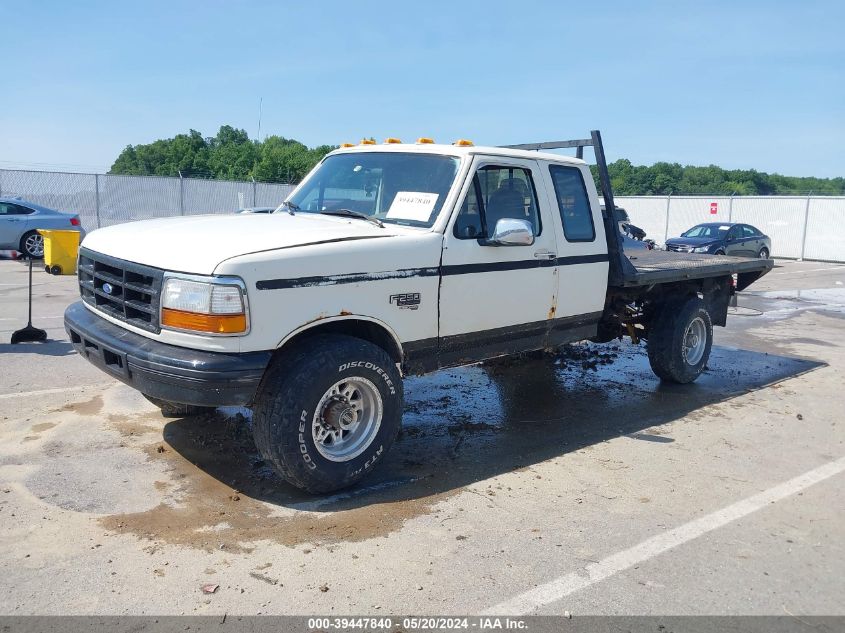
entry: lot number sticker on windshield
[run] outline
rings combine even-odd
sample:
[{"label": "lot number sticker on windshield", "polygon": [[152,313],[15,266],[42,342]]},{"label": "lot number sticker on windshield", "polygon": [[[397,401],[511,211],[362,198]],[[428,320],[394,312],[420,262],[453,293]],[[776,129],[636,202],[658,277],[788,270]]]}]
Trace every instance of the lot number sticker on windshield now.
[{"label": "lot number sticker on windshield", "polygon": [[405,192],[401,191],[396,194],[392,203],[386,215],[387,218],[405,219],[418,221],[427,222],[439,196],[437,193],[415,192]]}]

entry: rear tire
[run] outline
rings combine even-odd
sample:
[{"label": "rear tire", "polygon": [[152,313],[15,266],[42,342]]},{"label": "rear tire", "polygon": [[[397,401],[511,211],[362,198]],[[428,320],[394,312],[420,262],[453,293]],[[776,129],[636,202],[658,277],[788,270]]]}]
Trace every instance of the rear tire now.
[{"label": "rear tire", "polygon": [[329,334],[315,336],[276,359],[267,371],[253,410],[253,433],[257,449],[287,482],[310,493],[325,493],[350,486],[366,476],[384,457],[396,438],[400,427],[403,405],[403,385],[396,364],[386,351],[370,342],[345,335]]},{"label": "rear tire", "polygon": [[697,379],[706,366],[711,351],[713,336],[712,322],[702,299],[696,296],[691,296],[664,304],[650,326],[648,334],[648,354],[651,367],[654,372],[661,380],[682,384],[690,383]]},{"label": "rear tire", "polygon": [[761,259],[768,259],[770,255],[769,250],[764,247],[759,251],[758,256]]},{"label": "rear tire", "polygon": [[216,408],[187,404],[177,403],[153,397],[146,394],[142,394],[151,403],[160,408],[163,417],[170,418],[180,418],[197,416],[213,412]]},{"label": "rear tire", "polygon": [[44,241],[43,236],[36,231],[29,231],[22,236],[20,243],[20,251],[27,257],[31,259],[42,259],[44,255]]}]

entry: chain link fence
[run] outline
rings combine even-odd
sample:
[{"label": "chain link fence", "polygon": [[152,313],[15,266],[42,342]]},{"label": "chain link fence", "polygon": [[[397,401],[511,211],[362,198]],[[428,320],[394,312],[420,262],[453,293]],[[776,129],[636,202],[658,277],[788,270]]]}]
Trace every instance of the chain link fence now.
[{"label": "chain link fence", "polygon": [[[141,219],[183,215],[232,213],[241,208],[259,206],[277,206],[293,189],[292,185],[283,184],[146,176],[127,176],[0,169],[0,196],[16,196],[55,209],[79,214],[84,228],[88,231],[101,227]],[[707,222],[741,222],[753,225],[772,237],[772,256],[845,262],[845,196],[619,196],[616,203],[627,210],[634,224],[643,228],[650,237],[660,244],[698,223]]]},{"label": "chain link fence", "polygon": [[839,262],[845,262],[845,196],[616,196],[616,205],[627,210],[633,224],[645,230],[648,236],[660,244],[697,224],[708,222],[739,222],[753,225],[772,239],[772,256],[777,257]]},{"label": "chain link fence", "polygon": [[294,189],[292,185],[282,184],[149,176],[130,176],[0,169],[0,196],[21,198],[57,210],[79,214],[82,224],[86,231],[130,221],[171,216],[203,214],[230,214],[242,208],[260,206],[276,206]]}]

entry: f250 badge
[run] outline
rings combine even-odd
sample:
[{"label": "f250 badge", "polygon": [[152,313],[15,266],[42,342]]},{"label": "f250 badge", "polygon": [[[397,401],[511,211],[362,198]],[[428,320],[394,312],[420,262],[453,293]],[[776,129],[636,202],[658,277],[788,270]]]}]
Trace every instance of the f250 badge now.
[{"label": "f250 badge", "polygon": [[390,296],[389,303],[396,305],[398,308],[403,309],[417,310],[421,302],[421,293],[403,293],[401,294],[395,294]]}]

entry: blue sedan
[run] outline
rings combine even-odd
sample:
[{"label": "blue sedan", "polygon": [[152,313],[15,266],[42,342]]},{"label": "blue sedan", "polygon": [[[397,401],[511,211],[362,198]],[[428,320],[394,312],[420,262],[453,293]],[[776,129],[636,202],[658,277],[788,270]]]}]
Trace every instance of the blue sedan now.
[{"label": "blue sedan", "polygon": [[79,215],[64,213],[17,198],[0,197],[0,250],[14,250],[19,251],[29,258],[38,259],[44,257],[44,239],[36,229],[53,229],[72,230],[80,232],[80,242],[86,234],[82,228]]},{"label": "blue sedan", "polygon": [[771,254],[771,238],[749,224],[733,223],[704,223],[695,226],[683,233],[680,237],[667,239],[666,244],[667,251],[701,253],[744,257],[758,257],[767,260]]}]

